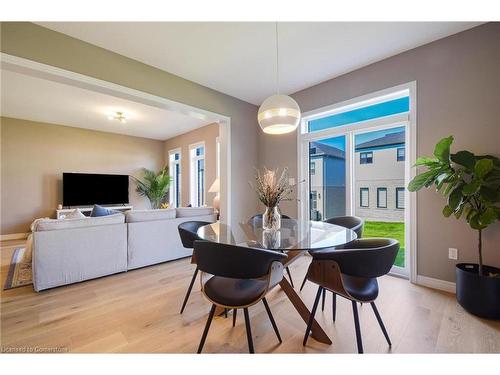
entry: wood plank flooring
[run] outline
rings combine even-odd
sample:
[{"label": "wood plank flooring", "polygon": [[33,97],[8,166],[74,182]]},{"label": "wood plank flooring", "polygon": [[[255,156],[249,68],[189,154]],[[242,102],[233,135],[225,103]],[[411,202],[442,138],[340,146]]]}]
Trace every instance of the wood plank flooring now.
[{"label": "wood plank flooring", "polygon": [[[115,352],[130,353],[195,353],[198,345],[210,306],[196,284],[184,314],[179,314],[181,304],[194,268],[188,259],[184,259],[37,293],[29,286],[0,292],[0,312],[1,316],[0,345],[3,352],[27,347],[42,351],[101,353]],[[414,285],[403,279],[387,276],[380,279],[380,294],[377,305],[393,342],[392,348],[388,347],[369,305],[364,305],[359,309],[365,353],[419,353],[500,352],[500,323],[479,319],[465,312],[457,303],[453,295]],[[317,313],[317,319],[332,340],[333,345],[324,345],[310,338],[306,347],[302,346],[305,325],[282,291],[277,286],[267,298],[284,342],[279,345],[262,303],[249,309],[256,353],[356,353],[354,325],[350,301],[338,297],[337,308],[337,321],[333,325],[331,313],[331,295],[327,296],[326,311]],[[232,328],[232,318],[217,317],[213,322],[204,349],[206,353],[248,353],[243,314],[238,314],[237,325]],[[25,241],[6,241],[1,243],[1,284],[3,288],[13,250]],[[292,265],[291,270],[296,285],[300,285],[310,259],[305,257]],[[307,306],[311,306],[316,290],[312,283],[307,283],[301,294]]]}]

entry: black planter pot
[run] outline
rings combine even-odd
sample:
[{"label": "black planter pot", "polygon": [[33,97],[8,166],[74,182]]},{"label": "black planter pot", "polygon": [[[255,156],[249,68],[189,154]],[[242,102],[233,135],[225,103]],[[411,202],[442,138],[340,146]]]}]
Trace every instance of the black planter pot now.
[{"label": "black planter pot", "polygon": [[[486,276],[480,276],[478,273],[478,264],[461,263],[456,265],[456,295],[458,303],[466,310],[472,314],[482,318],[500,320],[500,278],[494,278]],[[483,273],[487,275],[489,273],[500,273],[500,269],[495,267],[483,266]]]}]

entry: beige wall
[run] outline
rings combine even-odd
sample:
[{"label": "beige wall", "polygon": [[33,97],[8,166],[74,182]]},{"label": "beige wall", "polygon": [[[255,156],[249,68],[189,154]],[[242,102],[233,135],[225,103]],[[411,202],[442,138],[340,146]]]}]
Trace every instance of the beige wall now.
[{"label": "beige wall", "polygon": [[251,216],[256,212],[257,204],[254,193],[248,185],[248,181],[252,180],[258,161],[257,157],[259,128],[257,122],[257,107],[253,105],[166,72],[96,46],[31,23],[21,22],[2,22],[1,27],[1,40],[0,47],[2,52],[115,83],[224,115],[231,118],[231,180],[232,218],[233,223]]},{"label": "beige wall", "polygon": [[[164,156],[164,142],[148,139],[62,126],[1,117],[0,127],[1,143],[1,234],[22,233],[27,232],[34,218],[47,216],[54,217],[56,206],[62,202],[62,172],[69,172],[129,174],[138,177],[142,176],[141,167],[157,170],[163,166]],[[149,208],[149,202],[136,194],[134,182],[130,181],[129,194],[131,204],[136,208]]]},{"label": "beige wall", "polygon": [[[466,149],[482,154],[500,154],[500,23],[489,23],[406,52],[301,91],[293,95],[304,112],[383,89],[412,81],[417,82],[417,155],[431,155],[436,141],[451,134],[455,136],[454,150]],[[444,218],[441,213],[444,202],[444,198],[430,189],[417,193],[418,259],[417,267],[420,275],[446,280],[454,281],[455,263],[448,259],[448,247],[459,248],[459,261],[476,261],[477,247],[476,233],[470,229],[464,221]],[[296,133],[284,136],[273,136],[261,134],[259,146],[259,164],[274,168],[288,166],[296,176],[297,160]],[[485,262],[500,267],[500,223],[496,223],[484,233]],[[293,202],[285,205],[283,212],[295,214],[297,205]]]},{"label": "beige wall", "polygon": [[189,146],[194,143],[205,142],[205,204],[211,206],[216,193],[209,193],[208,190],[216,178],[216,139],[219,134],[219,124],[211,124],[185,134],[180,135],[165,141],[164,150],[165,160],[169,161],[169,151],[179,148],[181,149],[181,200],[183,206],[187,206],[190,202],[190,171]]}]

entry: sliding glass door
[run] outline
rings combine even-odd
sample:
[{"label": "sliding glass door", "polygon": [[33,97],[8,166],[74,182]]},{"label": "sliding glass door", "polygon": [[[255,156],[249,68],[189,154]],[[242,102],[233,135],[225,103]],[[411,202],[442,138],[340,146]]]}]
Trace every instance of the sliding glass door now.
[{"label": "sliding glass door", "polygon": [[410,179],[408,128],[409,97],[403,93],[398,97],[353,109],[343,111],[339,110],[330,115],[321,116],[315,115],[312,120],[305,120],[299,142],[299,178],[306,183],[300,185],[299,217],[319,221],[338,216],[353,215],[360,217],[365,221],[363,237],[383,237],[397,239],[400,243],[400,249],[391,272],[409,276],[409,228],[408,195],[405,187]]}]

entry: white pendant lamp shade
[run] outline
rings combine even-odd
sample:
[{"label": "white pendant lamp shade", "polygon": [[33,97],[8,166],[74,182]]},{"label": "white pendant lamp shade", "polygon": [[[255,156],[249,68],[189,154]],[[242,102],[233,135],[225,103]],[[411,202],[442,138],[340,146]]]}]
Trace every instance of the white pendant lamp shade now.
[{"label": "white pendant lamp shade", "polygon": [[258,122],[263,131],[268,134],[283,134],[293,132],[299,124],[301,115],[299,106],[295,100],[289,96],[285,95],[274,95],[267,98],[260,107],[258,113]]}]

